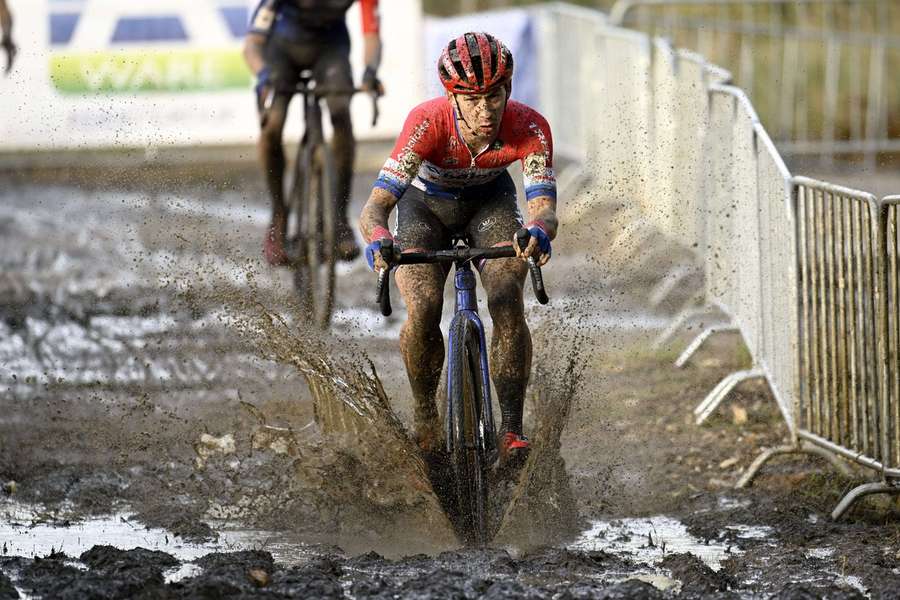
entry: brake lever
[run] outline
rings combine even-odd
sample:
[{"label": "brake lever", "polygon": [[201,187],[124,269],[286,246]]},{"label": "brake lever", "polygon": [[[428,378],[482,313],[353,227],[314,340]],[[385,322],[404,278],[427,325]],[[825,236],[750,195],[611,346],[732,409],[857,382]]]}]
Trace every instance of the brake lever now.
[{"label": "brake lever", "polygon": [[[544,286],[541,269],[533,256],[529,256],[527,259],[534,294],[539,303],[543,305],[548,303],[549,299]],[[525,228],[520,228],[516,234],[516,240],[521,252],[527,248],[531,238],[530,232]]]},{"label": "brake lever", "polygon": [[373,110],[372,123],[372,127],[376,126],[379,116],[378,98],[381,96],[375,91],[371,92]]},{"label": "brake lever", "polygon": [[394,249],[393,240],[386,238],[381,241],[380,253],[382,258],[389,266],[379,270],[377,286],[377,296],[376,300],[380,306],[381,312],[384,316],[391,316],[392,310],[390,296],[390,289],[389,276],[391,268],[390,266],[394,260]]}]

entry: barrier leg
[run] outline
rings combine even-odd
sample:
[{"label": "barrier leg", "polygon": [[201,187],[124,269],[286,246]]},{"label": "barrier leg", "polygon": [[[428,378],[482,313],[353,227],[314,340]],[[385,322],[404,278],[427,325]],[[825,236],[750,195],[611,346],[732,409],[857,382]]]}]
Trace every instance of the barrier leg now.
[{"label": "barrier leg", "polygon": [[682,281],[698,272],[698,268],[694,265],[680,264],[669,270],[669,271],[652,290],[649,297],[649,303],[652,308],[657,308]]},{"label": "barrier leg", "polygon": [[668,326],[657,336],[652,345],[653,350],[659,350],[669,342],[685,324],[691,320],[700,316],[708,315],[712,312],[709,307],[697,304],[694,298],[687,302],[688,307],[683,309],[677,313]]},{"label": "barrier leg", "polygon": [[764,464],[774,457],[779,455],[801,453],[814,455],[822,458],[826,460],[840,472],[846,476],[850,475],[849,468],[835,455],[822,448],[802,442],[796,444],[786,445],[768,449],[764,451],[756,458],[736,484],[735,488],[744,488],[750,485]]},{"label": "barrier leg", "polygon": [[697,351],[708,338],[717,333],[740,331],[738,327],[732,326],[713,326],[707,328],[694,338],[674,363],[677,368],[682,368],[696,351]]},{"label": "barrier leg", "polygon": [[839,520],[849,509],[856,501],[868,495],[879,493],[894,494],[900,494],[900,489],[896,482],[889,482],[885,481],[865,484],[858,486],[845,495],[832,512],[831,516],[834,521]]},{"label": "barrier leg", "polygon": [[702,424],[715,410],[733,388],[744,381],[757,378],[764,377],[766,373],[761,369],[751,369],[732,373],[724,378],[707,396],[694,410],[697,425]]}]

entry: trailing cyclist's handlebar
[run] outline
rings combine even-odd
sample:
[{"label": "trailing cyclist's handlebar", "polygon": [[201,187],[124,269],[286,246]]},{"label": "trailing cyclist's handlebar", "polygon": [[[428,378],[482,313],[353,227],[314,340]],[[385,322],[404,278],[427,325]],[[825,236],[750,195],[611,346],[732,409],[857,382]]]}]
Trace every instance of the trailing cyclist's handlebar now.
[{"label": "trailing cyclist's handlebar", "polygon": [[317,85],[309,91],[315,94],[317,98],[322,98],[331,95],[351,95],[359,93],[365,93],[371,96],[372,103],[373,115],[371,125],[374,127],[377,123],[379,116],[378,99],[381,95],[370,90],[355,87],[351,88],[320,86]]},{"label": "trailing cyclist's handlebar", "polygon": [[[476,248],[462,247],[446,250],[400,253],[391,239],[382,239],[380,252],[383,260],[392,267],[407,264],[453,263],[491,259],[516,257],[516,250],[510,246],[486,248]],[[377,301],[384,316],[389,316],[392,312],[390,297],[389,274],[390,269],[383,269],[378,272],[377,292]],[[544,286],[541,270],[532,256],[528,261],[534,295],[540,304],[547,304],[549,299]],[[516,241],[522,251],[527,247],[531,236],[527,229],[523,228],[516,233]]]},{"label": "trailing cyclist's handlebar", "polygon": [[[375,126],[380,116],[378,104],[378,98],[382,95],[362,88],[342,88],[322,86],[311,87],[302,82],[297,85],[296,92],[301,94],[312,93],[318,98],[322,98],[329,95],[352,95],[358,93],[366,93],[371,96],[373,114],[371,126]],[[270,88],[266,96],[263,101],[263,107],[260,117],[260,123],[264,125],[274,100],[275,92],[274,88]]]}]

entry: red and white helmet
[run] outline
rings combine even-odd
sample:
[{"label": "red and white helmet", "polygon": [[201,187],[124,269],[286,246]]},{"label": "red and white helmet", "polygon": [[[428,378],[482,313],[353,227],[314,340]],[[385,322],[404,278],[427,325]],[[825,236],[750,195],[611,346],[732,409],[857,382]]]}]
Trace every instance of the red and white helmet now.
[{"label": "red and white helmet", "polygon": [[511,81],[513,73],[513,56],[505,45],[491,34],[482,32],[469,32],[451,41],[443,51],[437,64],[439,76],[443,85],[449,92],[459,94],[479,94],[488,92]]}]

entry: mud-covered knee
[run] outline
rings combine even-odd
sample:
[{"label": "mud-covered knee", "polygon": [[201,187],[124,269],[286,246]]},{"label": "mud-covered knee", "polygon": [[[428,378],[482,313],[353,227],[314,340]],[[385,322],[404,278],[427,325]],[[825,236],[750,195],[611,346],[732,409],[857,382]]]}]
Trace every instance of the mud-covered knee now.
[{"label": "mud-covered knee", "polygon": [[261,129],[259,141],[261,146],[269,148],[281,147],[283,135],[283,122],[276,122],[270,121]]},{"label": "mud-covered knee", "polygon": [[442,314],[442,300],[439,298],[420,297],[407,305],[408,317],[409,325],[429,331],[439,327]]},{"label": "mud-covered knee", "polygon": [[523,293],[521,284],[516,280],[512,278],[505,278],[498,281],[494,281],[487,293],[489,310],[493,316],[495,312],[504,313],[524,314]]}]

